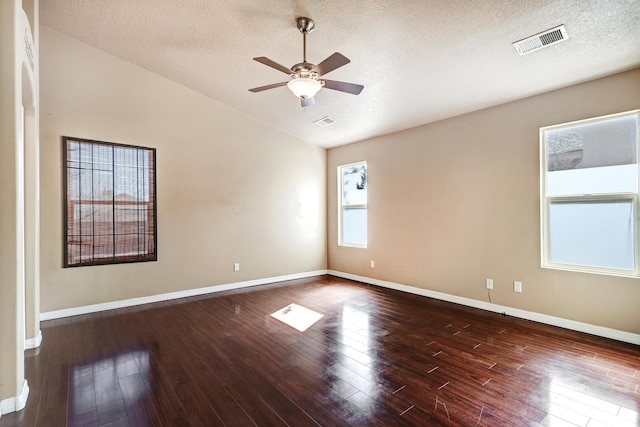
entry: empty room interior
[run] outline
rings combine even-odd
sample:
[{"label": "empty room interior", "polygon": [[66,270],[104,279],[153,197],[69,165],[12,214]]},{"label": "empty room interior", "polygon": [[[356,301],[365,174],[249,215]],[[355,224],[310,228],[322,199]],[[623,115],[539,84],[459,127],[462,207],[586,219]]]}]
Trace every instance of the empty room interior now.
[{"label": "empty room interior", "polygon": [[0,426],[354,426],[640,426],[640,1],[635,0],[309,1],[2,0],[0,14]]}]

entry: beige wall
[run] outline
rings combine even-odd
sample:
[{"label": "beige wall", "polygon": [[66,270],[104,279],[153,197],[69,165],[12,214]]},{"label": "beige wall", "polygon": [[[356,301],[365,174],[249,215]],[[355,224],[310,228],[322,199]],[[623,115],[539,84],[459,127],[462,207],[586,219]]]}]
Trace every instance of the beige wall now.
[{"label": "beige wall", "polygon": [[[325,269],[336,270],[488,302],[485,278],[494,278],[493,300],[496,304],[640,334],[640,280],[541,269],[539,233],[539,154],[538,127],[638,108],[640,93],[640,69],[390,135],[329,150],[312,147],[228,107],[45,27],[42,31],[41,120],[41,304],[43,312],[213,285]],[[158,149],[159,262],[62,269],[61,139],[63,135],[148,146]],[[366,159],[369,166],[369,249],[337,247],[336,166]],[[523,294],[512,291],[514,279],[524,282]],[[241,272],[233,273],[233,262],[241,262]],[[369,260],[376,260],[376,269],[369,268]],[[325,207],[325,182],[329,189]]]},{"label": "beige wall", "polygon": [[[326,269],[326,150],[306,144],[242,113],[151,73],[74,40],[43,26],[41,32],[41,283],[41,308],[43,312],[216,285]],[[157,148],[158,262],[62,269],[62,178],[61,139],[63,135]],[[240,272],[233,272],[234,262],[240,262]]]},{"label": "beige wall", "polygon": [[[633,333],[640,334],[640,279],[625,278],[543,269],[540,265],[539,127],[640,108],[640,70],[636,70],[416,128],[329,150],[328,155],[328,242],[329,269],[488,302],[485,278],[494,278],[492,303]],[[337,247],[337,165],[367,160],[369,184],[368,249]],[[513,293],[513,280],[523,281],[523,294]],[[375,270],[369,267],[369,260],[375,260]]]}]

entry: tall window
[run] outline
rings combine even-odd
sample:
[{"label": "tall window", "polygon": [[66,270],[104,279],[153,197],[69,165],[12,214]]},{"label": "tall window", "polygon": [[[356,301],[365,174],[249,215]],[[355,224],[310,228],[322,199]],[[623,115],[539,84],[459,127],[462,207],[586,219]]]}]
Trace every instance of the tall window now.
[{"label": "tall window", "polygon": [[367,165],[365,161],[338,167],[339,195],[339,244],[343,246],[367,247]]},{"label": "tall window", "polygon": [[65,239],[64,267],[130,262],[153,261],[157,260],[156,241],[156,216],[155,149],[146,148],[74,138],[64,137],[63,142],[65,179],[64,183],[65,201],[64,217]]},{"label": "tall window", "polygon": [[541,204],[542,232],[542,262],[545,267],[629,276],[639,276],[638,233],[638,200],[639,178],[638,166],[639,124],[639,111],[624,113],[544,128],[541,129],[541,194],[543,199]]}]

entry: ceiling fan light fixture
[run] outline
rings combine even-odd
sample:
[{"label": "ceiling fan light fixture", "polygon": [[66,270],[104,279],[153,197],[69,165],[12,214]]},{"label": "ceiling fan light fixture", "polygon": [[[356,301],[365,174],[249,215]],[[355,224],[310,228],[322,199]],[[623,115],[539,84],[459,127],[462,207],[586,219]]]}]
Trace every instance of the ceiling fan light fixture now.
[{"label": "ceiling fan light fixture", "polygon": [[309,78],[295,78],[288,82],[287,86],[297,98],[310,98],[314,97],[316,93],[320,90],[322,86],[321,82],[315,79]]}]

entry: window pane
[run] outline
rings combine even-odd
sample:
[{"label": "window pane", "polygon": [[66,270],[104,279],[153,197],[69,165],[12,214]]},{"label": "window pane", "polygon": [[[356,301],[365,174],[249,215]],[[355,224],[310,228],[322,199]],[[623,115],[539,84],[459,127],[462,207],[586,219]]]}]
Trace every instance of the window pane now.
[{"label": "window pane", "polygon": [[548,170],[551,171],[610,166],[636,163],[637,115],[623,117],[559,128],[545,131],[547,142]]},{"label": "window pane", "polygon": [[619,192],[638,192],[637,143],[637,132],[638,124],[637,115],[622,117],[554,129],[544,131],[547,160],[547,195],[593,194]]},{"label": "window pane", "polygon": [[343,236],[342,243],[346,244],[367,245],[367,208],[343,208]]},{"label": "window pane", "polygon": [[343,194],[342,203],[344,206],[355,205],[367,205],[367,197],[366,164],[356,166],[343,168],[342,171],[343,176],[342,178]]},{"label": "window pane", "polygon": [[551,262],[556,263],[627,270],[634,270],[634,221],[635,215],[632,200],[616,200],[614,201],[589,201],[551,202],[549,208],[549,258]]},{"label": "window pane", "polygon": [[547,177],[547,195],[551,196],[566,195],[573,195],[596,194],[623,192],[629,192],[634,193],[638,191],[638,164],[628,164],[630,165],[613,166],[583,169],[568,170],[548,172]]}]

